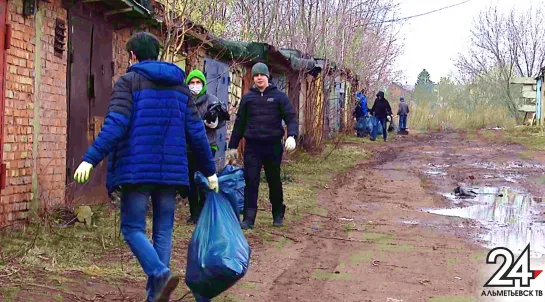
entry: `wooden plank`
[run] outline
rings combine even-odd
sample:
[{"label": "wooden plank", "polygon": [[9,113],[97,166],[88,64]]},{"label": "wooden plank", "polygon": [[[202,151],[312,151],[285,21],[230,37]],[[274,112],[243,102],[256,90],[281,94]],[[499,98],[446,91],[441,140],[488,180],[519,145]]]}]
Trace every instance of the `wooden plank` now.
[{"label": "wooden plank", "polygon": [[537,94],[536,91],[523,91],[522,96],[524,98],[531,99],[535,99],[537,98]]},{"label": "wooden plank", "polygon": [[537,82],[536,81],[534,78],[530,77],[515,77],[511,79],[511,84],[526,84],[533,85]]},{"label": "wooden plank", "polygon": [[534,87],[537,85],[530,85],[524,84],[522,87],[522,92],[531,92],[531,91],[535,92],[537,90]]},{"label": "wooden plank", "polygon": [[519,107],[519,111],[524,112],[535,112],[535,105],[524,105]]}]

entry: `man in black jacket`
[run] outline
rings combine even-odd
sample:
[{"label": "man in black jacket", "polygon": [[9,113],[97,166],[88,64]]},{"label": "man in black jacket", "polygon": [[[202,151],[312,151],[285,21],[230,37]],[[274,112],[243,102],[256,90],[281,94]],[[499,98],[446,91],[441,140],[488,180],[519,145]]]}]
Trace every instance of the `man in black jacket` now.
[{"label": "man in black jacket", "polygon": [[264,63],[256,63],[251,70],[255,86],[242,97],[229,143],[228,159],[235,157],[239,143],[242,137],[246,138],[246,143],[244,152],[245,202],[241,226],[244,230],[253,228],[255,222],[258,206],[257,202],[261,168],[264,167],[266,178],[269,188],[269,195],[272,206],[273,226],[282,226],[286,207],[283,203],[283,197],[282,184],[280,176],[280,168],[283,152],[282,140],[284,133],[282,121],[286,123],[288,137],[284,146],[288,152],[296,148],[295,138],[298,134],[298,123],[295,111],[288,97],[273,84],[269,82],[269,69]]},{"label": "man in black jacket", "polygon": [[[372,113],[380,123],[382,127],[382,132],[384,141],[387,142],[387,128],[386,124],[388,116],[392,116],[392,111],[391,107],[389,103],[384,96],[384,92],[380,91],[376,95],[377,97],[371,110]],[[371,139],[373,140],[376,139],[377,129],[378,128],[374,127]]]}]

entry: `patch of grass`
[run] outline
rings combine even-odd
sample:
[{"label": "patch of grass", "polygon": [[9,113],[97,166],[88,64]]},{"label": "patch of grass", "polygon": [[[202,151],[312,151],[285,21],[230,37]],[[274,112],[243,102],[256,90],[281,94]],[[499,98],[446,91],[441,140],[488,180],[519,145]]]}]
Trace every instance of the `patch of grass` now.
[{"label": "patch of grass", "polygon": [[275,247],[279,249],[281,249],[285,247],[285,246],[290,244],[294,242],[293,241],[288,239],[284,237],[280,237],[274,244]]},{"label": "patch of grass", "polygon": [[451,258],[447,259],[447,270],[451,270],[455,264],[461,263],[460,259],[456,258]]},{"label": "patch of grass", "polygon": [[389,243],[394,239],[396,238],[396,235],[394,234],[373,233],[371,232],[365,232],[363,233],[362,234],[362,239],[368,241],[374,242],[376,243],[380,243],[384,244]]},{"label": "patch of grass", "polygon": [[328,216],[328,210],[322,207],[318,206],[317,206],[313,208],[312,208],[308,211],[309,213],[321,216]]},{"label": "patch of grass", "polygon": [[15,287],[3,287],[1,288],[0,289],[0,297],[2,297],[4,302],[5,301],[8,302],[13,301],[18,297],[20,290],[19,288]]},{"label": "patch of grass", "polygon": [[474,262],[486,263],[486,259],[488,254],[488,252],[476,252],[471,255],[470,258],[471,261]]},{"label": "patch of grass", "polygon": [[[539,127],[519,127],[507,131],[500,134],[496,131],[488,131],[482,133],[491,133],[487,136],[487,140],[492,143],[515,143],[520,144],[524,146],[531,151],[545,151],[545,128]],[[526,156],[531,156],[531,153],[527,153]],[[526,159],[532,159],[531,158],[524,158]]]},{"label": "patch of grass", "polygon": [[535,154],[531,151],[523,151],[518,153],[519,158],[520,158],[524,160],[532,160],[534,155]]},{"label": "patch of grass", "polygon": [[350,256],[350,263],[354,265],[368,262],[372,261],[374,258],[374,252],[369,250],[368,251],[364,251],[358,252],[357,253]]},{"label": "patch of grass", "polygon": [[239,288],[244,289],[248,289],[253,290],[258,289],[258,285],[257,283],[249,282],[240,282],[238,286]]},{"label": "patch of grass", "polygon": [[368,136],[364,138],[360,138],[354,135],[345,135],[342,139],[344,143],[358,144],[362,144],[371,143],[370,139],[369,141],[369,136]]},{"label": "patch of grass", "polygon": [[477,137],[477,135],[475,131],[468,131],[466,135],[466,138],[469,140],[475,140]]},{"label": "patch of grass", "polygon": [[[498,126],[506,128],[513,128],[515,125],[515,120],[511,118],[507,109],[498,106],[484,105],[479,105],[471,111],[463,109],[454,105],[449,105],[438,108],[433,108],[432,104],[422,101],[417,105],[411,106],[411,113],[408,117],[408,124],[411,129],[418,129],[422,131],[437,131],[458,129],[459,130],[465,129],[470,130],[488,128]],[[474,113],[479,111],[479,115]]]},{"label": "patch of grass", "polygon": [[312,278],[318,280],[326,281],[331,280],[350,280],[350,275],[347,273],[337,273],[339,274],[323,271],[325,270],[318,269],[313,273]]},{"label": "patch of grass", "polygon": [[475,298],[470,296],[434,296],[429,298],[428,302],[475,302],[479,301]]},{"label": "patch of grass", "polygon": [[540,177],[535,179],[535,182],[539,184],[545,184],[545,175],[544,175]]},{"label": "patch of grass", "polygon": [[227,295],[222,295],[218,297],[214,298],[214,302],[237,302],[241,301],[241,299],[231,294],[225,294]]},{"label": "patch of grass", "polygon": [[[144,278],[143,272],[119,232],[119,219],[118,208],[113,204],[107,205],[91,206],[93,213],[93,226],[87,226],[81,223],[66,226],[66,221],[55,216],[55,210],[42,218],[33,218],[22,230],[4,229],[0,236],[2,247],[0,251],[0,270],[8,265],[13,264],[29,269],[35,268],[44,269],[54,274],[60,274],[69,270],[77,271],[107,279],[114,279],[120,277],[139,279]],[[174,237],[178,240],[188,240],[192,232],[192,226],[188,226],[182,221],[175,221]],[[151,211],[148,217],[148,234],[151,238]],[[32,274],[24,274],[24,278],[31,278]]]},{"label": "patch of grass", "polygon": [[343,224],[343,228],[345,232],[349,232],[357,228],[356,223],[352,222],[348,223]]},{"label": "patch of grass", "polygon": [[413,245],[407,244],[399,244],[393,245],[385,243],[380,243],[382,244],[376,244],[375,248],[381,251],[397,252],[401,252],[412,251],[415,249]]}]

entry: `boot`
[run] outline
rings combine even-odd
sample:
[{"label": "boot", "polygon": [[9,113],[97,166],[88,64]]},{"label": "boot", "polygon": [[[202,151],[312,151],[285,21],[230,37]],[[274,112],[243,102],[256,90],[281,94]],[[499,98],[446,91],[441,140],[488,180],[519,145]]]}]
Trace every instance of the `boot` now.
[{"label": "boot", "polygon": [[174,275],[170,272],[160,276],[154,278],[156,293],[155,298],[155,302],[169,302],[171,293],[175,290],[178,285],[179,281],[179,276]]},{"label": "boot", "polygon": [[244,211],[243,220],[243,221],[241,224],[241,228],[245,230],[252,229],[253,229],[256,217],[257,211],[257,209],[248,209]]},{"label": "boot", "polygon": [[279,227],[283,226],[283,222],[285,213],[286,207],[285,205],[281,205],[281,208],[275,211],[273,211],[273,226]]}]

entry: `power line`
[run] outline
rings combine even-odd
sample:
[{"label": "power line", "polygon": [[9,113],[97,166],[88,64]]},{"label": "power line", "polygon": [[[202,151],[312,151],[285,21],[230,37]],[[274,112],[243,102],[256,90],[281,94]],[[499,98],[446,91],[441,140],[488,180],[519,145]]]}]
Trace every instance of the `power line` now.
[{"label": "power line", "polygon": [[406,17],[395,19],[388,20],[384,21],[373,22],[368,24],[369,25],[386,23],[397,22],[406,20],[418,17],[423,16],[437,12],[464,4],[471,1],[472,0],[467,0],[462,2],[448,6],[437,9],[423,13]]}]

